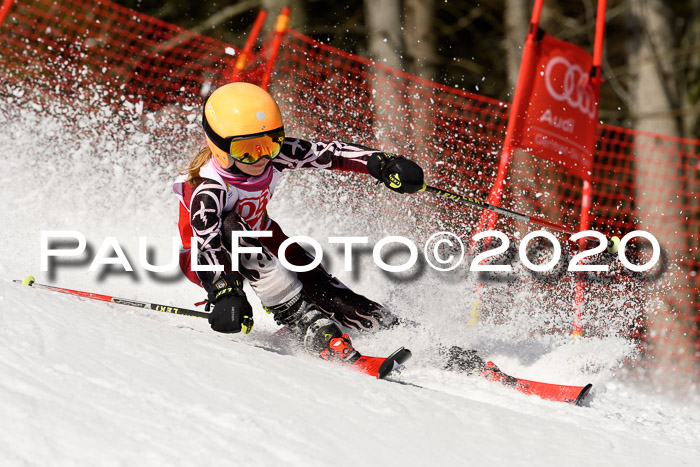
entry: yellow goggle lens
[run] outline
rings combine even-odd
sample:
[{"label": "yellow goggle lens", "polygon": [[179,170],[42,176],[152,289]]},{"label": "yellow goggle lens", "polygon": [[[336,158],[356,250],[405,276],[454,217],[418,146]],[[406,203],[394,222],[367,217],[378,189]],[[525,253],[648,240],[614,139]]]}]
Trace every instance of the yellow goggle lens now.
[{"label": "yellow goggle lens", "polygon": [[235,160],[247,164],[252,164],[265,157],[273,159],[280,153],[284,139],[284,129],[278,129],[267,134],[259,135],[254,135],[234,138],[230,144],[229,156]]}]

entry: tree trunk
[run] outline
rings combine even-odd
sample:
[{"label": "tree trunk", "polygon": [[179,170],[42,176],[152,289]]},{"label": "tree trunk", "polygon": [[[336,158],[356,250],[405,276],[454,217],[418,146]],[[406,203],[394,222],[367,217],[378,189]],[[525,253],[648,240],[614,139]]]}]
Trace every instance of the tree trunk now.
[{"label": "tree trunk", "polygon": [[401,0],[365,0],[364,5],[366,22],[368,29],[368,46],[370,58],[378,62],[393,68],[402,68],[403,43],[402,38],[401,7]]},{"label": "tree trunk", "polygon": [[510,90],[510,94],[512,97],[517,81],[522,53],[528,29],[531,12],[528,8],[527,2],[520,0],[505,0],[504,16],[505,32],[504,47],[506,55],[507,67],[507,77]]},{"label": "tree trunk", "polygon": [[[406,68],[409,73],[430,81],[435,80],[436,68],[436,40],[434,32],[435,8],[434,0],[405,0],[405,26],[404,33],[406,48]],[[408,90],[408,105],[410,109],[410,127],[413,158],[424,165],[429,161],[435,162],[436,149],[432,143],[434,113],[431,103],[434,93],[434,88],[414,81],[414,88]]]},{"label": "tree trunk", "polygon": [[[646,303],[645,310],[648,314],[649,337],[658,370],[667,370],[671,368],[682,373],[689,370],[693,362],[693,340],[697,337],[691,331],[694,327],[692,319],[694,311],[688,303],[690,301],[680,289],[692,287],[686,271],[682,269],[680,261],[687,248],[684,241],[687,222],[683,214],[682,195],[686,189],[677,171],[684,163],[679,152],[667,148],[670,142],[637,135],[635,149],[636,202],[638,206],[640,222],[639,228],[653,234],[668,254],[671,270],[666,278],[668,287],[659,294],[663,304]],[[672,112],[679,104],[678,90],[672,74],[673,26],[669,9],[662,0],[627,0],[630,7],[631,29],[629,39],[630,84],[631,110],[636,129],[678,137],[680,132],[679,117]],[[679,272],[672,271],[675,265],[681,266]]]},{"label": "tree trunk", "polygon": [[632,113],[637,129],[678,137],[680,130],[678,118],[673,115],[673,110],[678,108],[679,102],[677,84],[673,77],[672,53],[674,48],[673,40],[674,36],[670,11],[661,0],[629,0],[633,31],[631,36],[629,58],[633,74],[630,88],[633,101]]},{"label": "tree trunk", "polygon": [[[402,38],[401,5],[400,0],[364,0],[365,15],[368,31],[368,51],[370,56],[376,63],[397,69],[402,69],[403,44]],[[389,151],[397,151],[398,140],[389,136],[395,134],[395,129],[404,127],[399,121],[403,116],[399,106],[405,99],[398,91],[400,81],[395,74],[381,68],[371,70],[368,77],[370,80],[374,120],[373,125],[375,139],[382,149]]]},{"label": "tree trunk", "polygon": [[407,72],[431,81],[435,78],[435,59],[436,59],[434,26],[434,0],[405,0],[405,36],[407,67]]},{"label": "tree trunk", "polygon": [[681,93],[682,97],[683,121],[683,136],[690,138],[698,138],[700,134],[700,53],[696,52],[700,49],[700,1],[696,0],[693,4],[690,15],[687,19],[689,23],[681,40],[681,61],[685,73],[684,80],[684,85]]}]

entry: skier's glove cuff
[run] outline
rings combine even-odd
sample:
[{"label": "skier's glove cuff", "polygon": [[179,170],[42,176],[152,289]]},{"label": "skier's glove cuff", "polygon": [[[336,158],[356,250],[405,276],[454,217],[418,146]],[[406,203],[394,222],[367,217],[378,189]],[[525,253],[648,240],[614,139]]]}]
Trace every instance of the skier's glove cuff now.
[{"label": "skier's glove cuff", "polygon": [[214,283],[209,285],[206,289],[209,291],[208,296],[207,311],[213,303],[213,307],[208,320],[213,330],[225,333],[235,333],[242,332],[246,334],[251,332],[254,324],[252,308],[247,300],[242,288],[242,280],[239,274],[227,274]]},{"label": "skier's glove cuff", "polygon": [[423,170],[418,164],[403,157],[387,153],[374,153],[369,159],[367,164],[368,172],[375,178],[392,190],[401,193],[414,193],[423,190],[425,187]]},{"label": "skier's glove cuff", "polygon": [[228,295],[244,295],[242,277],[237,273],[224,274],[219,280],[209,284],[203,284],[208,293],[208,300],[209,304],[214,304],[218,299]]}]

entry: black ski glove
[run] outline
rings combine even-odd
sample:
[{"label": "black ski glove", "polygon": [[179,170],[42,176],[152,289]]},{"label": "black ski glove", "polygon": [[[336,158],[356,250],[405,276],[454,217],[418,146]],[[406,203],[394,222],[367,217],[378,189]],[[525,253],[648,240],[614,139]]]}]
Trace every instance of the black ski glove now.
[{"label": "black ski glove", "polygon": [[400,193],[415,193],[425,188],[423,169],[414,162],[404,158],[405,157],[384,153],[375,153],[368,159],[367,166],[370,175],[382,182],[389,188]]},{"label": "black ski glove", "polygon": [[208,303],[206,309],[209,310],[211,304],[213,304],[213,309],[208,319],[212,329],[218,332],[227,333],[235,333],[242,332],[246,334],[251,332],[254,324],[252,308],[248,301],[242,289],[242,280],[238,274],[227,274],[213,284],[208,287]]}]

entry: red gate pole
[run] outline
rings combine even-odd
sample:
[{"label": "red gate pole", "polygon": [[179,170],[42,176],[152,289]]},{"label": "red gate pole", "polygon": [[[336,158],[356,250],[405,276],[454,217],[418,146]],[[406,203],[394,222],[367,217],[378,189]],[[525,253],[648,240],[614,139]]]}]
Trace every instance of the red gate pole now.
[{"label": "red gate pole", "polygon": [[[513,151],[512,142],[522,132],[522,120],[519,115],[526,104],[522,97],[531,94],[524,89],[525,83],[532,85],[533,80],[526,78],[533,73],[532,55],[538,41],[537,36],[539,25],[539,17],[545,0],[536,0],[534,7],[523,53],[517,82],[511,107],[498,170],[497,176],[488,198],[488,203],[499,206],[502,195],[504,181]],[[494,228],[497,216],[491,212],[484,212],[481,216],[477,231],[484,231],[484,225],[488,226],[486,230],[490,230]],[[471,247],[475,248],[475,243],[472,239]]]},{"label": "red gate pole", "polygon": [[240,74],[246,67],[252,56],[252,51],[253,47],[256,42],[262,28],[267,15],[266,10],[260,10],[253,26],[250,34],[243,49],[236,59],[234,66],[229,75],[229,82],[237,81]]},{"label": "red gate pole", "polygon": [[0,25],[3,23],[5,18],[9,12],[13,3],[14,3],[14,0],[3,0],[2,6],[0,6]]},{"label": "red gate pole", "polygon": [[277,19],[277,22],[275,28],[275,34],[272,45],[270,56],[267,62],[266,70],[262,77],[260,86],[267,91],[271,77],[272,72],[276,61],[284,34],[287,32],[289,25],[290,7],[284,7]]},{"label": "red gate pole", "polygon": [[599,0],[598,5],[596,23],[596,28],[593,61],[593,65],[595,68],[595,74],[594,79],[600,80],[600,66],[602,62],[602,53],[604,38],[605,20],[606,0]]},{"label": "red gate pole", "polygon": [[[495,206],[499,206],[503,190],[503,185],[512,154],[512,142],[515,135],[519,136],[522,129],[522,120],[520,116],[521,109],[526,107],[527,103],[523,101],[523,96],[530,95],[529,88],[526,93],[524,87],[526,82],[532,87],[533,80],[527,78],[533,71],[534,60],[532,59],[533,51],[536,46],[539,21],[540,14],[545,0],[536,0],[534,7],[523,53],[517,82],[511,107],[496,179],[486,202]],[[480,317],[481,302],[483,283],[479,282],[474,292],[475,297],[470,314],[469,324],[474,325],[479,321]],[[493,230],[497,219],[496,212],[483,211],[476,231]],[[469,249],[475,253],[476,243],[472,237]],[[491,238],[486,238],[485,243],[487,249]]]},{"label": "red gate pole", "polygon": [[[606,0],[599,0],[597,9],[595,39],[592,66],[590,77],[594,84],[597,93],[596,100],[599,101],[599,86],[601,79],[601,69],[605,22]],[[584,296],[584,285],[581,279],[580,274],[576,274],[575,306],[574,307],[575,314],[572,329],[572,336],[575,338],[582,336],[581,321]],[[589,180],[584,180],[583,185],[581,214],[580,231],[588,230],[590,226],[589,215],[591,200],[591,184]],[[579,239],[579,251],[585,250],[585,239]],[[596,106],[596,121],[598,118],[598,106]]]},{"label": "red gate pole", "polygon": [[[572,325],[572,335],[575,339],[582,335],[581,325],[582,305],[584,298],[584,284],[579,273],[575,273],[575,304],[574,309],[575,313]],[[584,231],[589,229],[589,213],[591,201],[591,182],[584,179],[583,188],[581,214],[580,231]],[[585,238],[581,238],[578,243],[579,253],[585,249]]]}]

